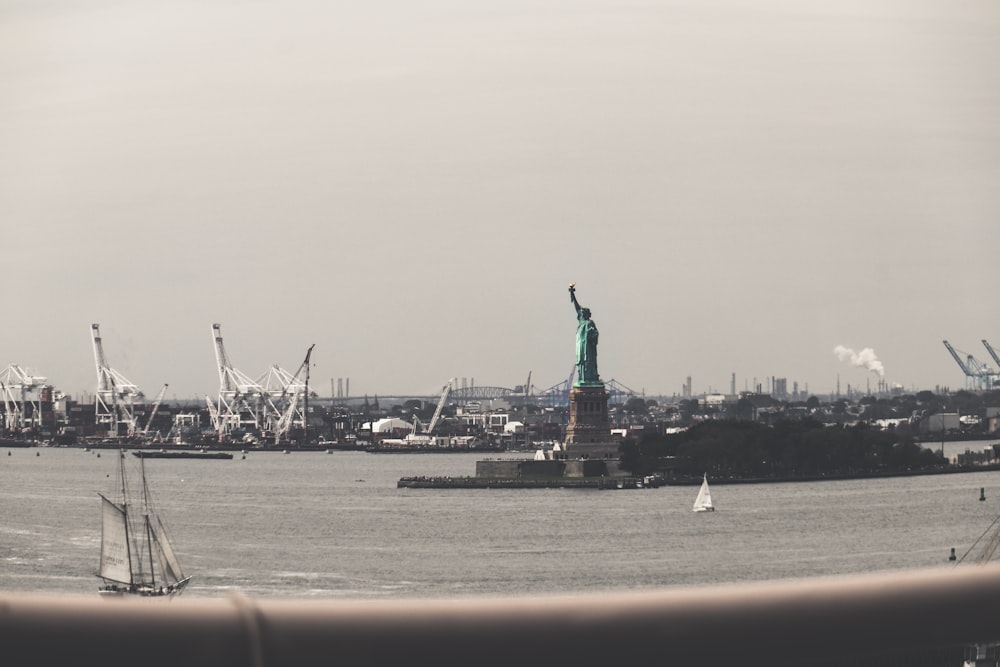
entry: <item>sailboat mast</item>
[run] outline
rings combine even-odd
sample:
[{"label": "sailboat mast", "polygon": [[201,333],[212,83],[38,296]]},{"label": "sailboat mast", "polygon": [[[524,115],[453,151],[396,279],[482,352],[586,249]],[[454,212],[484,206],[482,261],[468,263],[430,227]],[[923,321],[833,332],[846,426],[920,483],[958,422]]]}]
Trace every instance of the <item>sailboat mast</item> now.
[{"label": "sailboat mast", "polygon": [[140,464],[143,492],[143,505],[144,521],[146,533],[146,540],[148,553],[151,584],[155,587],[155,572],[152,549],[153,538],[151,532],[150,517],[150,508],[148,486],[145,474],[144,463],[144,457],[140,457]]},{"label": "sailboat mast", "polygon": [[153,539],[151,526],[148,512],[144,517],[149,561],[150,577],[151,585],[155,588],[156,583],[155,580],[155,569],[153,565],[153,558],[152,547]]},{"label": "sailboat mast", "polygon": [[128,504],[126,482],[124,459],[125,455],[123,451],[119,449],[119,457],[121,484],[122,507],[124,515],[125,545],[129,571],[129,583],[134,585],[134,573],[132,565],[131,548],[131,539],[129,533],[129,527]]}]

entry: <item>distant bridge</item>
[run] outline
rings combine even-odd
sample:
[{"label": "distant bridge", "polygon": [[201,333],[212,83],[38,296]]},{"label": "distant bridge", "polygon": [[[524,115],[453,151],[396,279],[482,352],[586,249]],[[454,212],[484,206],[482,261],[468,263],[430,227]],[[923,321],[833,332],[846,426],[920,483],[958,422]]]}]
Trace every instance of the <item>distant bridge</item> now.
[{"label": "distant bridge", "polygon": [[512,397],[512,396],[523,397],[522,392],[516,392],[512,389],[500,387],[488,386],[474,386],[457,389],[453,389],[448,396],[460,400],[489,400]]},{"label": "distant bridge", "polygon": [[[522,385],[514,389],[495,386],[473,386],[451,389],[448,396],[449,402],[486,401],[498,399],[519,400],[535,404],[550,406],[568,406],[573,374],[568,379],[560,383],[538,393],[532,392],[525,396]],[[604,382],[611,404],[620,404],[640,394],[612,378]],[[375,395],[373,401],[418,399],[429,401],[437,401],[438,395]],[[368,398],[355,396],[349,399],[343,398],[331,399],[335,402],[359,402]]]},{"label": "distant bridge", "polygon": [[[477,386],[454,389],[450,392],[450,398],[460,401],[477,400],[510,399],[519,399],[551,406],[567,405],[569,401],[569,393],[572,386],[572,380],[567,380],[542,392],[529,394],[526,398],[522,391],[507,388],[490,386]],[[611,404],[623,403],[628,399],[639,395],[638,393],[614,379],[604,382]]]},{"label": "distant bridge", "polygon": [[[572,387],[572,374],[569,379],[532,396],[538,403],[555,407],[569,404],[569,394]],[[615,380],[611,379],[603,382],[608,393],[610,404],[620,404],[631,398],[639,395],[638,393]]]}]

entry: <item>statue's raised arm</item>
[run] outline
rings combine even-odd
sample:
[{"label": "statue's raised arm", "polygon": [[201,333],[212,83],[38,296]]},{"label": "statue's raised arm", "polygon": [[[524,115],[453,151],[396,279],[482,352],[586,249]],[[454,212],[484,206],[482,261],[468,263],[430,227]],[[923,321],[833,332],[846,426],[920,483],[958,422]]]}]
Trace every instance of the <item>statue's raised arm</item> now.
[{"label": "statue's raised arm", "polygon": [[569,292],[571,297],[571,301],[573,304],[579,318],[581,307],[576,298],[575,293],[575,283],[571,283],[569,287]]}]

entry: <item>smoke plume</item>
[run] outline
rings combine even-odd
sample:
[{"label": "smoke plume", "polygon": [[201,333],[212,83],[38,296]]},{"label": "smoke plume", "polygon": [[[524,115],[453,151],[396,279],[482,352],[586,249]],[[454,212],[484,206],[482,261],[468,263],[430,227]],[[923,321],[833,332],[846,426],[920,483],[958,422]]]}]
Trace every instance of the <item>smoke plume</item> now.
[{"label": "smoke plume", "polygon": [[838,357],[840,361],[848,361],[852,366],[863,367],[877,374],[881,377],[884,377],[884,367],[872,348],[865,348],[858,352],[843,346],[839,345],[834,348],[834,352]]}]

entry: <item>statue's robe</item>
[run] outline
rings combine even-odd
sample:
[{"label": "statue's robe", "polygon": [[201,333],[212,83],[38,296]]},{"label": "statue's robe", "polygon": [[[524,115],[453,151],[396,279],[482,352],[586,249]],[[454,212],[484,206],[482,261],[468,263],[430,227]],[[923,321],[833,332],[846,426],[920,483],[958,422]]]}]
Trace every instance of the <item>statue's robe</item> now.
[{"label": "statue's robe", "polygon": [[578,318],[578,325],[576,338],[577,378],[578,383],[596,383],[600,381],[597,369],[597,346],[599,333],[596,326],[592,320],[580,314]]}]

